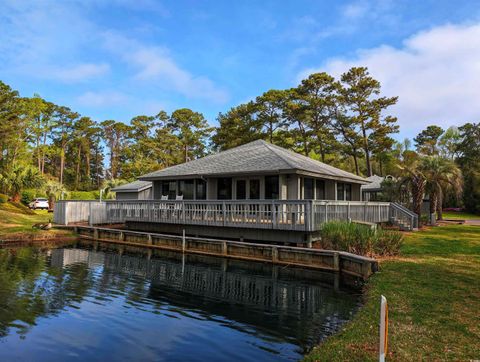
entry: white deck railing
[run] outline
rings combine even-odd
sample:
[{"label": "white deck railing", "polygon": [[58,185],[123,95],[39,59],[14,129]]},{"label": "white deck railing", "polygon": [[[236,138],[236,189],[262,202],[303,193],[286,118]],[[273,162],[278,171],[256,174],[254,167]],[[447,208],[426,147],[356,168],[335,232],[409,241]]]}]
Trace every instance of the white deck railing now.
[{"label": "white deck railing", "polygon": [[[329,221],[358,221],[374,223],[387,222],[392,219],[392,205],[387,202],[328,201],[308,200],[213,200],[193,201],[189,200],[183,201],[131,200],[133,201],[109,201],[105,202],[91,201],[61,201],[56,203],[54,222],[61,224],[68,224],[86,222],[91,224],[122,223],[129,221],[176,224],[251,228],[302,231],[315,231],[320,229],[322,224]],[[402,212],[398,208],[394,208],[395,215]]]}]

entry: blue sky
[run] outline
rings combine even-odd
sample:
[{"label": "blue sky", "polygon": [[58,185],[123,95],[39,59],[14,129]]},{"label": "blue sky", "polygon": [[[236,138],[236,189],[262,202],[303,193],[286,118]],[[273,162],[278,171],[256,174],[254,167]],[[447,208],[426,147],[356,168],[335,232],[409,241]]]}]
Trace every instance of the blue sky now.
[{"label": "blue sky", "polygon": [[213,126],[217,114],[273,88],[286,88],[294,86],[305,76],[314,71],[327,71],[337,76],[353,65],[368,66],[372,74],[383,83],[385,95],[401,97],[391,113],[399,117],[401,136],[412,137],[427,124],[436,124],[446,127],[480,119],[479,91],[480,77],[480,1],[235,1],[209,1],[99,0],[29,1],[1,0],[0,5],[0,78],[27,97],[37,93],[50,101],[67,106],[96,120],[112,119],[127,122],[135,115],[156,113],[186,107],[202,112]]}]

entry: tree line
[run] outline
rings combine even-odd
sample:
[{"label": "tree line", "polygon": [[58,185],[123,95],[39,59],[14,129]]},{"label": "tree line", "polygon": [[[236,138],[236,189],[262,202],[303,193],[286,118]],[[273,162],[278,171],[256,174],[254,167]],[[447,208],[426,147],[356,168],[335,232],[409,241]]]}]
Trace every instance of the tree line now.
[{"label": "tree line", "polygon": [[[382,96],[380,82],[371,77],[366,67],[350,68],[337,79],[326,73],[311,74],[294,88],[267,91],[251,101],[234,107],[217,116],[218,127],[211,127],[203,115],[188,108],[178,109],[169,114],[163,110],[154,116],[139,115],[126,122],[111,120],[95,121],[64,106],[59,106],[37,95],[22,98],[17,91],[0,81],[0,190],[18,200],[21,188],[48,186],[55,192],[62,190],[96,190],[123,180],[130,181],[142,174],[205,156],[209,153],[228,149],[258,139],[262,139],[362,176],[379,175],[392,175],[403,182],[403,189],[409,194],[404,197],[419,205],[422,196],[428,194],[440,204],[458,205],[453,179],[458,180],[469,193],[462,202],[471,210],[480,211],[480,194],[478,183],[480,171],[479,156],[480,144],[478,124],[468,123],[461,127],[444,130],[437,126],[430,126],[413,140],[395,141],[392,136],[399,131],[398,120],[389,114],[389,110],[397,101],[397,97]],[[446,164],[456,167],[447,180],[441,180],[438,174],[436,191],[431,181],[433,174],[429,168],[443,166],[445,171]]]}]

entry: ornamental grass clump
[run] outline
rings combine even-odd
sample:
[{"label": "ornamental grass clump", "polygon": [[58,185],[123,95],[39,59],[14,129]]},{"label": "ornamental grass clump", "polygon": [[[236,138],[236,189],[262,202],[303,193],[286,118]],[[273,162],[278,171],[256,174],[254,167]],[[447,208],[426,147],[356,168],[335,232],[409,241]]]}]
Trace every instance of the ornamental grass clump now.
[{"label": "ornamental grass clump", "polygon": [[323,225],[321,233],[322,238],[321,245],[324,249],[338,250],[345,251],[360,255],[392,255],[398,253],[403,237],[401,233],[397,231],[385,230],[381,229],[375,230],[368,226],[354,223],[344,222],[330,222]]}]

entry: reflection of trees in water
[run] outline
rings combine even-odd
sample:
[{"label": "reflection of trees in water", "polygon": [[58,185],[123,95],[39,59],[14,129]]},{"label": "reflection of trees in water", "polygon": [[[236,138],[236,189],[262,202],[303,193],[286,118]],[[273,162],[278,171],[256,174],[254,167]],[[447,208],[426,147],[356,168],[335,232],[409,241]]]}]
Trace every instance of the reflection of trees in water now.
[{"label": "reflection of trees in water", "polygon": [[105,253],[87,249],[55,249],[45,253],[33,248],[0,250],[0,336],[6,336],[13,321],[23,321],[22,326],[16,326],[24,335],[40,316],[55,315],[68,306],[77,307],[86,297],[95,303],[106,305],[114,298],[123,298],[125,305],[155,313],[185,315],[195,318],[214,320],[224,325],[264,338],[283,340],[290,339],[306,348],[334,330],[355,310],[357,299],[351,295],[334,289],[335,281],[333,275],[310,270],[274,266],[264,263],[253,263],[139,248],[118,247],[111,244],[96,244],[95,247],[106,251]]},{"label": "reflection of trees in water", "polygon": [[75,303],[80,303],[94,283],[92,273],[85,264],[76,264],[67,269],[59,269],[47,267],[48,254],[34,248],[18,248],[16,249],[0,249],[0,337],[8,335],[10,327],[16,327],[20,334],[26,334],[38,317],[56,314],[66,306]]}]

